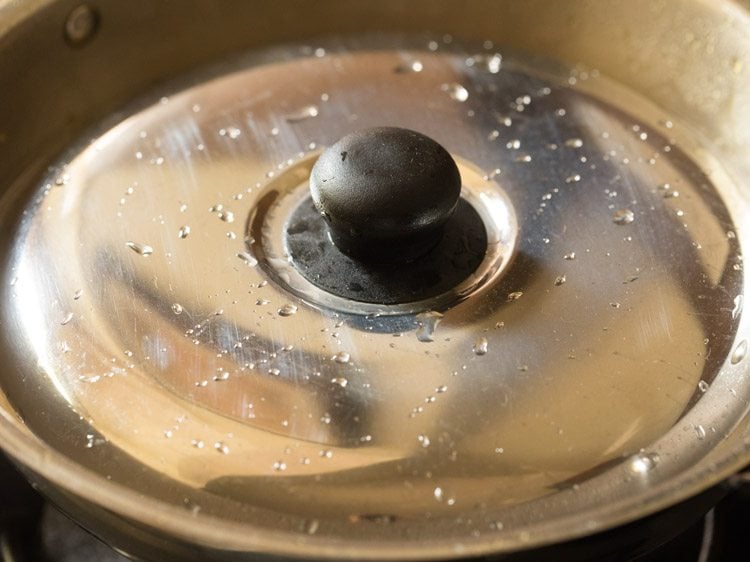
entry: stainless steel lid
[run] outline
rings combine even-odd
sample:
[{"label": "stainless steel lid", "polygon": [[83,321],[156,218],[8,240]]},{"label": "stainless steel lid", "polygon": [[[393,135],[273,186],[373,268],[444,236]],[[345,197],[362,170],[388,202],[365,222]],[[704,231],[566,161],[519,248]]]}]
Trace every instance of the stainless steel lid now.
[{"label": "stainless steel lid", "polygon": [[[449,36],[411,39],[399,37],[346,39],[261,51],[183,80],[144,98],[81,140],[50,171],[23,211],[9,253],[1,319],[14,344],[16,369],[2,375],[3,405],[47,444],[123,489],[185,510],[185,516],[280,553],[361,556],[365,544],[370,556],[431,557],[503,550],[555,539],[555,529],[582,535],[630,518],[629,503],[675,478],[720,443],[744,415],[750,390],[744,371],[742,243],[747,204],[710,145],[676,119],[591,68],[567,68],[485,45],[460,45]],[[284,234],[290,214],[307,199],[307,178],[320,150],[353,130],[384,125],[407,127],[432,137],[453,155],[462,174],[464,198],[482,218],[489,250],[473,274],[452,289],[424,300],[392,305],[363,303],[328,293],[299,274],[285,252]]]}]

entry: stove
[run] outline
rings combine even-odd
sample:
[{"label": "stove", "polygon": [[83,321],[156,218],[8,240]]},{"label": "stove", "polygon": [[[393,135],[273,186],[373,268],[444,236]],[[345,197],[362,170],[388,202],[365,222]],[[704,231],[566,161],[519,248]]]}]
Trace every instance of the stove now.
[{"label": "stove", "polygon": [[[124,562],[129,559],[116,552],[68,518],[33,489],[4,456],[0,456],[0,562]],[[738,562],[747,560],[747,553],[750,549],[750,536],[747,532],[746,523],[750,518],[750,479],[740,476],[725,484],[728,494],[705,514],[677,536],[643,554],[633,557],[626,552],[608,556],[607,560],[636,560],[640,562],[684,561],[689,562]],[[582,541],[583,548],[576,548],[576,552],[583,553],[583,559],[601,561],[602,557],[596,553],[595,541]],[[529,560],[569,560],[569,551],[564,554],[553,550],[538,554],[530,553]],[[657,538],[661,529],[656,525],[652,531]]]}]

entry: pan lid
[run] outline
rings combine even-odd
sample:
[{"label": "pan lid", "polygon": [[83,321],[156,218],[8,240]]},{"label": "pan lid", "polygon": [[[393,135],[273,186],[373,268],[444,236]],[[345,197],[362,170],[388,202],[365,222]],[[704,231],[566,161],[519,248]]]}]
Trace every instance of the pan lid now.
[{"label": "pan lid", "polygon": [[[116,484],[180,509],[199,522],[253,529],[252,540],[271,552],[366,557],[430,557],[498,551],[586,533],[638,516],[633,500],[675,478],[720,443],[743,416],[750,390],[744,372],[742,240],[746,201],[719,162],[688,128],[592,69],[567,68],[482,46],[460,46],[449,37],[425,42],[401,38],[348,40],[264,51],[174,84],[112,118],[57,162],[26,207],[9,251],[2,314],[18,368],[2,376],[8,408],[46,444]],[[435,150],[414,178],[436,189],[416,196],[402,180],[415,154],[410,146],[391,152],[382,126],[407,129]],[[399,204],[390,207],[383,236],[376,235],[376,194],[352,195],[351,187],[390,165],[388,178]],[[342,203],[323,186],[361,153],[372,159],[341,181]],[[257,542],[261,533],[292,533],[294,540],[274,538]],[[353,208],[355,223],[337,224]]]}]

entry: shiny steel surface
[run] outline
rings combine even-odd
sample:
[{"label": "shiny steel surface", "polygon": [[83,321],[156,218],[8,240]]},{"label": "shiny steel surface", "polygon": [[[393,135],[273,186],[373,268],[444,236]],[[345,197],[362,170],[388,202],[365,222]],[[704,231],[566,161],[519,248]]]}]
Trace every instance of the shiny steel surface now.
[{"label": "shiny steel surface", "polygon": [[[47,172],[22,192],[8,189],[4,202],[3,361],[0,403],[10,453],[66,492],[172,536],[218,550],[359,558],[431,558],[514,550],[596,531],[659,508],[710,483],[747,458],[743,436],[750,390],[745,372],[744,274],[741,249],[746,243],[747,194],[734,179],[742,176],[741,136],[711,137],[702,126],[610,79],[606,68],[570,67],[483,41],[461,41],[449,36],[359,35],[257,51],[152,90],[81,137]],[[295,284],[282,248],[279,219],[300,200],[314,153],[354,129],[383,125],[405,126],[433,137],[458,158],[465,179],[464,196],[484,218],[494,244],[480,276],[450,297],[408,306],[376,307],[334,299]],[[43,442],[50,463],[22,450],[23,440]],[[81,469],[92,484],[62,475]]]}]

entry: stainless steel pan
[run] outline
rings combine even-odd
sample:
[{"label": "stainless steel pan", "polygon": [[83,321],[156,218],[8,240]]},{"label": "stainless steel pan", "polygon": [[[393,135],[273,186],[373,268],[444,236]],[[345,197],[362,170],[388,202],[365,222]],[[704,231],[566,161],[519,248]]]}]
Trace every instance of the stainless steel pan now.
[{"label": "stainless steel pan", "polygon": [[[0,444],[36,485],[74,518],[119,549],[146,559],[244,560],[254,558],[434,559],[512,553],[592,535],[658,512],[713,487],[750,461],[744,267],[750,158],[750,16],[746,2],[714,1],[343,2],[59,1],[0,1],[0,223],[2,227],[2,322],[0,390]],[[387,307],[332,295],[298,273],[285,257],[286,219],[306,196],[306,178],[320,150],[354,129],[382,125],[406,126],[434,137],[452,153],[462,174],[464,198],[482,218],[491,246],[475,273],[453,292]]]}]

